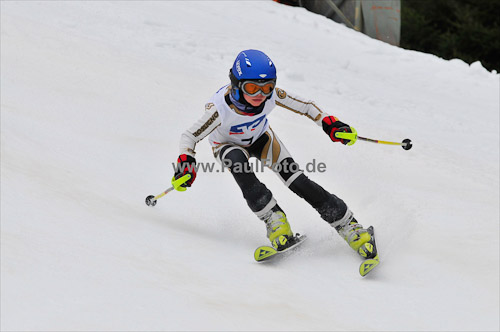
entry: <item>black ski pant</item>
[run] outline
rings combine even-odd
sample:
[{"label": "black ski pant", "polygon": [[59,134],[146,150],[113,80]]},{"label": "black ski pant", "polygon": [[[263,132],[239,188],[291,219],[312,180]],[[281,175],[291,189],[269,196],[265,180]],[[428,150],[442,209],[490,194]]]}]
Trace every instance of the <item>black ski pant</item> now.
[{"label": "black ski pant", "polygon": [[[239,186],[246,201],[251,210],[259,216],[265,213],[274,207],[276,203],[271,192],[256,176],[249,162],[249,157],[254,157],[262,161],[263,154],[262,153],[266,146],[269,148],[269,140],[278,139],[274,136],[267,135],[263,135],[258,139],[250,147],[243,147],[229,144],[225,145],[218,150],[216,155],[225,167],[229,168],[235,180]],[[305,200],[317,211],[324,220],[331,224],[342,219],[346,215],[348,208],[344,201],[324,189],[319,185],[310,179],[299,169],[299,165],[295,162],[291,156],[285,155],[286,156],[271,166],[292,191]],[[286,149],[280,149],[281,152],[287,153]],[[281,142],[277,140],[280,145],[283,146]]]}]

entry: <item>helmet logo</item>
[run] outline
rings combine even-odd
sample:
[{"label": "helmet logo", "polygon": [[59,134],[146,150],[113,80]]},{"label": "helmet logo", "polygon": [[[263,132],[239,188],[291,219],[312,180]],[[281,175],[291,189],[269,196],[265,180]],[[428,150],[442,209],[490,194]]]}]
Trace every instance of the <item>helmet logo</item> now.
[{"label": "helmet logo", "polygon": [[240,63],[240,61],[239,59],[236,63],[236,69],[237,71],[239,76],[243,75],[242,74]]},{"label": "helmet logo", "polygon": [[264,78],[268,75],[266,74],[261,74],[259,76],[262,78]]},{"label": "helmet logo", "polygon": [[245,52],[241,52],[244,56],[245,57],[245,61],[247,65],[247,66],[251,67],[252,65],[249,59],[248,58],[247,54]]}]

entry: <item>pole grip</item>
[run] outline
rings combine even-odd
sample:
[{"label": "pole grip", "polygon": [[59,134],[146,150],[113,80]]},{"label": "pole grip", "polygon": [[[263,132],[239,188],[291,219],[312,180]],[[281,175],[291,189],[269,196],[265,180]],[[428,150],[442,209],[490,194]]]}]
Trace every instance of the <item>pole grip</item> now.
[{"label": "pole grip", "polygon": [[350,127],[350,128],[352,132],[348,133],[349,132],[343,132],[339,131],[334,134],[336,138],[349,140],[350,141],[346,144],[349,146],[353,145],[357,140],[358,137],[357,134],[356,130],[354,128]]},{"label": "pole grip", "polygon": [[340,132],[336,132],[335,135],[335,137],[341,139],[356,140],[357,138],[357,134],[355,133]]},{"label": "pole grip", "polygon": [[182,187],[182,185],[191,179],[191,174],[187,174],[177,179],[173,178],[171,183],[175,190],[180,191],[184,191],[188,189],[186,187]]}]

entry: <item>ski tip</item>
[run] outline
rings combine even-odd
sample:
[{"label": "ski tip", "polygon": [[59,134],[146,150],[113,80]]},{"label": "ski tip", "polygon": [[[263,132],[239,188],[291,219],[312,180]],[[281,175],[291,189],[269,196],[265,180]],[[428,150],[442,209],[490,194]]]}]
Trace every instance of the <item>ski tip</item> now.
[{"label": "ski tip", "polygon": [[371,271],[380,263],[378,255],[375,258],[371,259],[367,259],[360,265],[359,270],[360,275],[363,277],[365,276]]},{"label": "ski tip", "polygon": [[257,262],[261,262],[266,260],[270,258],[271,256],[275,255],[278,251],[275,249],[271,247],[267,246],[264,246],[257,248],[254,253],[254,257]]}]

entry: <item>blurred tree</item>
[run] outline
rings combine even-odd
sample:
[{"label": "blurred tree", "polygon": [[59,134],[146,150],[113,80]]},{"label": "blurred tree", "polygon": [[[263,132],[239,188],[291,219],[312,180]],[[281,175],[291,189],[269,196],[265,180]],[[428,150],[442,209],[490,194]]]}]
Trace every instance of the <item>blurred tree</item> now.
[{"label": "blurred tree", "polygon": [[470,64],[479,60],[486,69],[500,71],[500,0],[401,0],[401,47],[431,53],[447,59],[459,58]]}]

